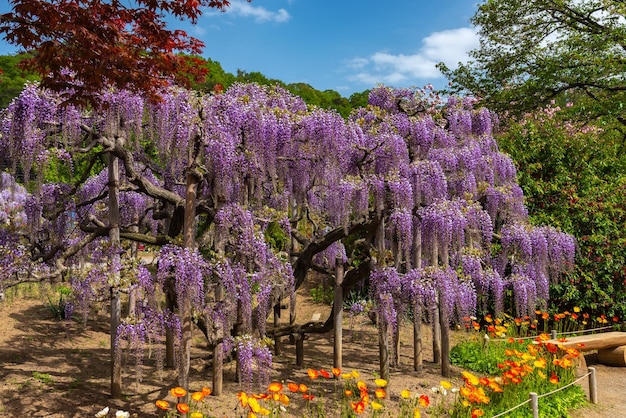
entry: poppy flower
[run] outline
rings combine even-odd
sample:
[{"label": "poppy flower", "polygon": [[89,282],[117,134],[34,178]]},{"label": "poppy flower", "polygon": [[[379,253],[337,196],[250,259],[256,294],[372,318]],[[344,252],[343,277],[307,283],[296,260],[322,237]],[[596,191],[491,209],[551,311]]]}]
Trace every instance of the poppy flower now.
[{"label": "poppy flower", "polygon": [[336,377],[340,376],[341,374],[341,370],[338,368],[333,367],[331,371],[332,371],[332,374]]},{"label": "poppy flower", "polygon": [[424,408],[429,406],[430,402],[430,400],[428,396],[426,395],[421,395],[418,399],[420,406],[424,407]]},{"label": "poppy flower", "polygon": [[196,391],[198,392],[193,392],[191,395],[191,397],[194,401],[199,402],[203,399],[205,395],[200,391]]},{"label": "poppy flower", "polygon": [[239,392],[237,396],[239,400],[242,407],[247,407],[249,403],[247,394],[244,392]]},{"label": "poppy flower", "polygon": [[206,398],[206,396],[210,396],[212,392],[212,389],[207,387],[203,387],[201,391],[202,391],[202,393]]},{"label": "poppy flower", "polygon": [[255,413],[259,413],[261,409],[261,406],[256,398],[252,397],[251,396],[248,400],[248,404],[250,408],[251,411]]},{"label": "poppy flower", "polygon": [[269,392],[276,393],[282,391],[283,387],[283,385],[279,382],[273,382],[269,385],[268,390]]},{"label": "poppy flower", "polygon": [[187,393],[187,392],[184,388],[180,387],[173,387],[170,392],[173,396],[179,398],[184,397]]},{"label": "poppy flower", "polygon": [[358,401],[360,402],[351,402],[351,406],[355,413],[359,414],[363,413],[365,409],[365,405],[363,401]]},{"label": "poppy flower", "polygon": [[159,409],[164,410],[168,410],[169,408],[169,402],[168,402],[164,400],[157,400],[156,403],[156,405]]},{"label": "poppy flower", "polygon": [[332,377],[331,376],[326,370],[322,369],[320,371],[319,369],[319,374],[323,377],[328,379],[328,378]]},{"label": "poppy flower", "polygon": [[182,414],[184,414],[188,413],[190,409],[188,404],[184,403],[178,403],[177,406],[177,410]]},{"label": "poppy flower", "polygon": [[309,369],[308,368],[307,373],[310,379],[314,380],[318,378],[319,377],[319,373],[317,370],[313,369]]},{"label": "poppy flower", "polygon": [[386,397],[386,393],[384,389],[382,388],[377,388],[375,392],[376,397],[379,399],[383,399]]},{"label": "poppy flower", "polygon": [[552,384],[557,384],[559,383],[559,379],[557,375],[556,375],[553,371],[549,380]]},{"label": "poppy flower", "polygon": [[292,393],[298,392],[299,388],[299,385],[297,383],[291,382],[289,384],[288,382],[288,387],[289,391],[294,392]]}]

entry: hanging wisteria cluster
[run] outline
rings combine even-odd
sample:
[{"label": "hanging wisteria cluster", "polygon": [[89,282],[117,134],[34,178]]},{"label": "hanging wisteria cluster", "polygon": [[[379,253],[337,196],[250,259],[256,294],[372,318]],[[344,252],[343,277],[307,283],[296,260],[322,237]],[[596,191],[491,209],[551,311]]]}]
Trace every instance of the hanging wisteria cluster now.
[{"label": "hanging wisteria cluster", "polygon": [[[2,114],[0,150],[25,177],[29,192],[2,174],[0,181],[0,262],[6,265],[11,256],[43,266],[50,277],[69,276],[78,307],[110,285],[110,272],[120,271],[122,290],[142,295],[134,315],[120,325],[119,339],[140,354],[145,344],[159,340],[167,327],[176,327],[176,307],[163,307],[163,293],[173,289],[179,306],[190,302],[195,320],[204,319],[227,348],[238,351],[242,375],[250,384],[253,372],[266,376],[272,361],[264,341],[266,319],[272,306],[293,295],[309,268],[332,269],[336,262],[353,263],[347,242],[354,239],[369,240],[356,261],[377,260],[369,279],[378,314],[388,330],[393,330],[401,314],[411,312],[418,318],[440,304],[450,322],[481,309],[504,309],[504,290],[512,289],[518,315],[546,305],[549,285],[572,266],[575,248],[574,238],[551,227],[530,226],[512,159],[501,153],[493,137],[498,118],[486,109],[474,109],[474,100],[451,98],[445,103],[431,90],[378,88],[371,91],[369,107],[356,110],[346,121],[333,111],[307,107],[301,99],[280,88],[238,83],[222,94],[204,95],[176,88],[164,91],[158,104],[122,90],[102,93],[102,108],[83,109],[61,104],[60,98],[29,84]],[[157,274],[150,274],[132,262],[131,241],[160,247]],[[110,222],[111,167],[102,163],[105,153],[119,160],[120,219]],[[179,245],[184,232],[185,190],[194,189],[193,244]],[[122,248],[106,245],[110,228],[119,226]],[[87,274],[80,274],[73,268],[88,256],[95,267]],[[277,226],[286,238],[280,246],[270,238],[270,225]],[[16,274],[2,268],[0,289],[9,277]],[[111,265],[112,253],[122,256],[120,265]],[[255,368],[248,364],[249,357],[257,358]]]}]

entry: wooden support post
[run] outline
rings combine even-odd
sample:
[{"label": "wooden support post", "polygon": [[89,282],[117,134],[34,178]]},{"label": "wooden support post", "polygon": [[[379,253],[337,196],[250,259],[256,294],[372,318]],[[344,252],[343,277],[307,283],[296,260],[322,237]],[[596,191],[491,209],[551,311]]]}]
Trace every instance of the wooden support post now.
[{"label": "wooden support post", "polygon": [[[413,338],[414,352],[413,360],[414,370],[418,371],[422,368],[423,362],[423,352],[422,329],[422,318],[421,313],[422,307],[417,305],[414,309]],[[413,264],[416,269],[422,269],[422,241],[421,230],[419,228],[415,231],[413,245]]]},{"label": "wooden support post", "polygon": [[335,278],[333,311],[334,317],[334,354],[333,363],[335,368],[342,369],[342,335],[343,327],[342,329],[343,313],[343,289],[342,287],[344,272],[343,260],[336,258]]},{"label": "wooden support post", "polygon": [[296,348],[296,364],[299,368],[303,366],[304,355],[303,350],[304,352],[304,334],[298,332],[293,334],[294,336]]},{"label": "wooden support post", "polygon": [[[213,348],[212,381],[213,386],[212,390],[213,396],[218,396],[222,395],[223,391],[223,357],[222,359],[223,344],[221,341],[222,335],[219,341]],[[224,300],[224,287],[219,283],[215,291],[215,300],[218,302]]]},{"label": "wooden support post", "polygon": [[389,355],[388,332],[387,327],[383,320],[382,321],[379,317],[377,321],[379,324],[379,350],[380,372],[380,377],[385,380],[389,381],[390,370],[389,365]]},{"label": "wooden support post", "polygon": [[530,404],[533,418],[539,418],[538,397],[537,393],[533,392],[532,391],[529,395],[530,399]]},{"label": "wooden support post", "polygon": [[421,315],[416,314],[414,315],[413,332],[413,337],[414,353],[413,360],[414,370],[417,371],[421,370],[423,363],[423,351],[422,334],[422,330]]},{"label": "wooden support post", "polygon": [[[280,301],[276,304],[273,309],[273,323],[274,329],[277,329],[280,321],[281,307]],[[282,352],[281,347],[281,338],[279,337],[275,337],[274,342],[274,351],[276,356],[280,356]]]}]

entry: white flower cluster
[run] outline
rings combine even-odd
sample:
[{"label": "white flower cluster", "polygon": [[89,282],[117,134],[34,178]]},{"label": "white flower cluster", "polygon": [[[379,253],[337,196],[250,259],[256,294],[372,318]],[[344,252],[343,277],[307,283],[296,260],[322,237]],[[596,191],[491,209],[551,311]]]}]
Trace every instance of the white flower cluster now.
[{"label": "white flower cluster", "polygon": [[[95,417],[98,418],[107,417],[109,413],[110,409],[109,407],[106,407],[97,413],[96,412]],[[121,410],[118,410],[115,415],[116,418],[129,418],[130,416],[130,412],[125,411]]]}]

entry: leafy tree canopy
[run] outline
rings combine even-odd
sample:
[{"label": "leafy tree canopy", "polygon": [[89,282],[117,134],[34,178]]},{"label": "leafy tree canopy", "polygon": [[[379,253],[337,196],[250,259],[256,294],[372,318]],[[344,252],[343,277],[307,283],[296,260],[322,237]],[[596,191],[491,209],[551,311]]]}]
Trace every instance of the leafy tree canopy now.
[{"label": "leafy tree canopy", "polygon": [[626,26],[623,18],[626,8],[624,1],[602,0],[488,0],[481,4],[471,21],[479,29],[480,47],[470,53],[472,60],[451,71],[442,63],[438,66],[450,80],[452,91],[469,93],[482,98],[487,106],[498,112],[508,111],[517,114],[549,104],[553,100],[558,101],[576,98],[579,105],[577,117],[582,120],[600,119],[606,125],[617,122],[620,126],[626,123],[626,115],[623,105],[626,87],[624,72],[626,64]]}]

